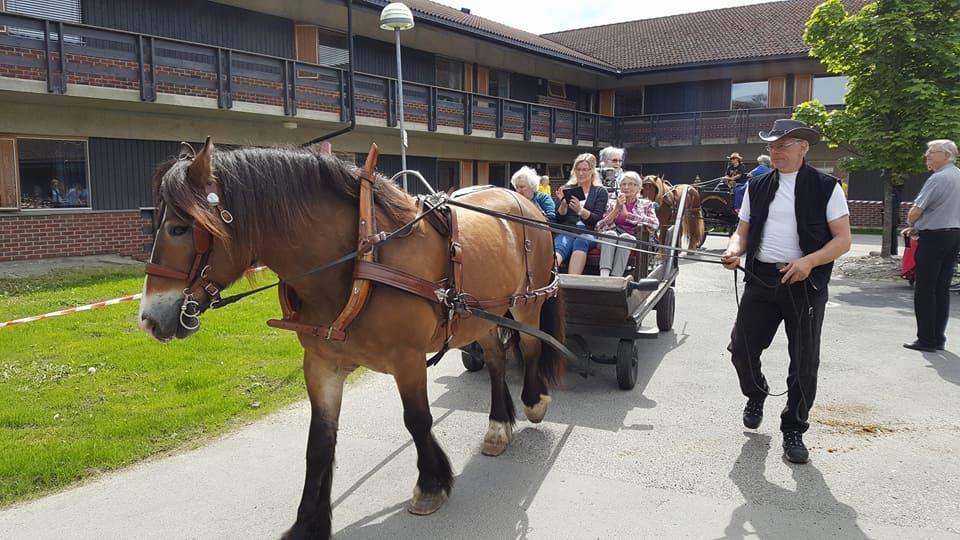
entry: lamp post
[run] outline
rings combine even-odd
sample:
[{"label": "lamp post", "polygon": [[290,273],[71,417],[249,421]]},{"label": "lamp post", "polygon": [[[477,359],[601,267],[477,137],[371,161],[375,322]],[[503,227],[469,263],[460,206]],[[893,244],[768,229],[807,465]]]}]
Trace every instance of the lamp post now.
[{"label": "lamp post", "polygon": [[[401,170],[407,170],[406,157],[407,135],[404,124],[403,80],[402,75],[400,39],[400,32],[414,27],[414,20],[410,9],[404,4],[400,2],[394,2],[385,6],[380,15],[380,28],[384,30],[393,30],[395,34],[395,44],[396,50],[399,127],[401,138]],[[405,173],[403,179],[403,189],[407,191],[407,181]]]}]

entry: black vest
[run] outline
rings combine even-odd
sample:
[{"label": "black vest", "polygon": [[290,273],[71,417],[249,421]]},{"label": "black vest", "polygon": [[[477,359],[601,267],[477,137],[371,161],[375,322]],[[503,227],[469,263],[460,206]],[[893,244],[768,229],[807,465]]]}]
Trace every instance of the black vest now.
[{"label": "black vest", "polygon": [[[826,218],[827,204],[838,182],[836,178],[818,171],[804,162],[798,173],[795,188],[795,211],[800,250],[806,255],[822,249],[833,237]],[[751,270],[760,245],[764,226],[769,214],[769,207],[779,187],[779,171],[774,170],[764,175],[750,180],[748,188],[750,205],[750,216],[746,255],[746,268]],[[833,262],[813,268],[810,277],[815,286],[819,287],[827,284],[831,276]]]}]

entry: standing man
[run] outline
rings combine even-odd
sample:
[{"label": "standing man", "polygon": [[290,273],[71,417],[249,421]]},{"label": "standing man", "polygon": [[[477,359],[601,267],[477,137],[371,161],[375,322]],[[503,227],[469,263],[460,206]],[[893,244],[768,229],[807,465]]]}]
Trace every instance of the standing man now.
[{"label": "standing man", "polygon": [[807,419],[815,398],[820,357],[820,338],[833,261],[850,249],[851,234],[846,200],[836,178],[822,173],[805,163],[805,157],[811,145],[819,143],[820,134],[798,120],[777,119],[769,132],[761,132],[760,137],[767,142],[774,169],[765,175],[751,179],[741,207],[739,224],[721,260],[728,269],[736,269],[742,255],[746,254],[745,268],[749,271],[730,346],[742,393],[749,398],[743,413],[743,425],[752,429],[759,427],[763,417],[763,407],[769,388],[761,370],[761,354],[771,343],[781,323],[785,323],[790,359],[787,381],[788,399],[780,418],[785,458],[794,463],[806,463],[810,457],[801,436],[809,427]]},{"label": "standing man", "polygon": [[950,284],[957,262],[957,254],[960,249],[960,170],[955,164],[958,151],[956,144],[948,139],[928,141],[925,156],[927,166],[933,173],[924,184],[907,216],[908,227],[903,234],[919,233],[919,242],[915,255],[915,292],[914,303],[917,326],[917,340],[903,345],[905,348],[928,352],[944,349],[946,340],[945,331],[949,316]]}]

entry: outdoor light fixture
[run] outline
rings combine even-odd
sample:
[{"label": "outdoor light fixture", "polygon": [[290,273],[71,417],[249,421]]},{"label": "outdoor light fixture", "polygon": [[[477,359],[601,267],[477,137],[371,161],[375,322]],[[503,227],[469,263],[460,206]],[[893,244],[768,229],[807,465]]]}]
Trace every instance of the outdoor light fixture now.
[{"label": "outdoor light fixture", "polygon": [[[407,135],[404,125],[404,107],[400,39],[400,32],[414,27],[414,21],[412,13],[406,5],[400,2],[394,2],[385,6],[380,15],[380,28],[384,30],[393,30],[395,34],[395,39],[397,70],[397,84],[399,123],[399,127],[401,138],[401,170],[407,170],[406,161]],[[403,189],[407,190],[406,174],[403,174]]]}]

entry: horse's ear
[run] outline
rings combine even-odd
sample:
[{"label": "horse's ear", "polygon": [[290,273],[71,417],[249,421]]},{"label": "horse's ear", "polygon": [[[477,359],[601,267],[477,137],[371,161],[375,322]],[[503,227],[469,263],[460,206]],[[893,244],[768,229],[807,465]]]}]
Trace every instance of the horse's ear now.
[{"label": "horse's ear", "polygon": [[204,190],[209,183],[214,181],[214,167],[213,163],[215,148],[210,137],[207,137],[204,147],[197,153],[188,169],[187,176],[192,185],[200,190]]}]

